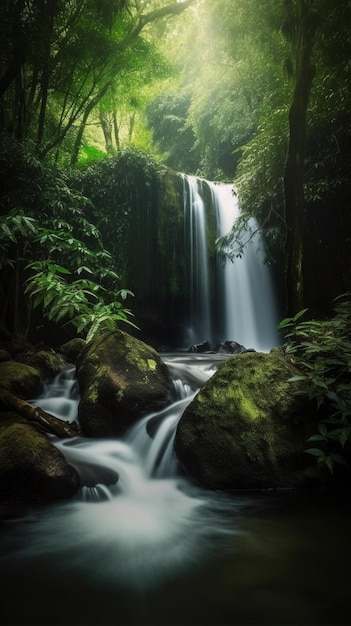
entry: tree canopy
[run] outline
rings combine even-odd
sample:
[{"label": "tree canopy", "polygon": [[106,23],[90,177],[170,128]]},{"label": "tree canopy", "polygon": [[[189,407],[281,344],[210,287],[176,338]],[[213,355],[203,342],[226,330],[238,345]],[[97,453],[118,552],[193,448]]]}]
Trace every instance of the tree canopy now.
[{"label": "tree canopy", "polygon": [[[233,259],[242,252],[238,245],[240,230],[253,215],[266,238],[272,258],[280,259],[285,268],[287,310],[292,315],[306,303],[312,282],[313,262],[321,268],[330,254],[337,265],[337,281],[330,277],[328,287],[320,278],[319,291],[327,290],[334,297],[349,285],[350,273],[347,267],[350,218],[350,168],[351,94],[349,89],[351,48],[349,0],[340,0],[335,6],[324,0],[143,0],[4,0],[0,17],[0,121],[3,143],[2,231],[4,243],[7,284],[14,286],[14,259],[22,259],[18,246],[28,236],[25,251],[36,249],[32,235],[38,228],[38,206],[43,210],[44,227],[54,231],[58,218],[68,232],[76,232],[76,215],[87,217],[91,201],[69,188],[64,170],[51,170],[53,163],[66,168],[112,157],[129,146],[140,148],[174,170],[195,174],[214,180],[234,182],[240,197],[242,217],[217,246]],[[5,152],[13,142],[24,146],[19,174],[14,175],[14,164],[20,161],[15,148],[9,164]],[[94,254],[108,210],[92,217],[99,226],[93,248]],[[326,225],[332,209],[336,231],[332,242]],[[52,265],[63,266],[56,249],[48,276],[56,274]],[[76,261],[73,272],[90,264]],[[24,180],[27,186],[23,197],[17,197]],[[108,271],[119,273],[114,260]],[[33,181],[28,171],[29,161],[34,168]],[[139,193],[137,210],[143,211]],[[5,256],[12,241],[10,260]],[[60,243],[62,255],[68,240]],[[44,241],[52,243],[52,232]],[[28,282],[28,290],[39,288]],[[309,249],[307,269],[305,251]],[[6,175],[12,166],[12,178]],[[31,266],[39,274],[42,268]]]},{"label": "tree canopy", "polygon": [[75,163],[82,141],[83,133],[89,118],[105,98],[105,109],[107,98],[118,99],[118,90],[123,80],[130,83],[129,103],[131,102],[134,85],[130,77],[135,76],[134,83],[154,80],[165,72],[165,65],[157,54],[154,41],[146,34],[150,24],[180,14],[192,4],[195,0],[146,2],[135,0],[72,0],[68,2],[60,0],[17,0],[5,2],[2,8],[0,27],[3,35],[0,51],[0,112],[3,128],[18,140],[29,140],[34,144],[37,154],[42,158],[49,154],[58,159],[62,152],[71,152],[71,162]]}]

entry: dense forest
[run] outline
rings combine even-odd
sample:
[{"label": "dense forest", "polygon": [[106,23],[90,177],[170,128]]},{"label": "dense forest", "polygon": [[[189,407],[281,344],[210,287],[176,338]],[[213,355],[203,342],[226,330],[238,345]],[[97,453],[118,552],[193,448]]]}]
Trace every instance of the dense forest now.
[{"label": "dense forest", "polygon": [[122,320],[134,324],[126,300],[131,297],[127,265],[139,274],[137,245],[131,254],[132,239],[125,226],[151,216],[157,202],[166,219],[172,219],[169,207],[176,204],[177,188],[169,173],[182,171],[212,180],[235,182],[243,212],[228,236],[218,242],[219,249],[232,259],[241,254],[238,235],[251,216],[255,216],[267,241],[267,261],[285,268],[282,298],[287,315],[294,315],[305,306],[319,316],[331,313],[333,299],[350,289],[350,90],[350,2],[342,0],[335,7],[325,0],[264,0],[216,0],[154,1],[82,0],[70,1],[22,0],[4,3],[1,15],[0,80],[1,161],[1,203],[2,325],[16,337],[39,339],[34,329],[42,326],[42,312],[51,324],[69,324],[90,338],[101,324],[111,328]]},{"label": "dense forest", "polygon": [[[349,614],[349,558],[351,434],[351,0],[2,0],[0,16],[0,519],[2,523],[0,617],[14,624],[200,624],[346,624]],[[272,296],[255,264],[247,283],[261,296],[259,306],[242,306],[244,327],[255,308],[259,340],[265,321],[272,322],[274,341],[263,347],[234,336],[237,327],[226,324],[242,294],[231,279],[235,299],[219,300],[228,285],[217,268],[237,267],[258,238],[261,268],[272,278]],[[196,315],[188,329],[184,312],[193,304],[194,283],[205,255],[194,265],[186,236],[193,226],[194,188],[203,203],[208,325],[201,326]],[[225,188],[238,216],[219,234],[214,190]],[[262,305],[263,300],[277,303],[271,320]]]}]

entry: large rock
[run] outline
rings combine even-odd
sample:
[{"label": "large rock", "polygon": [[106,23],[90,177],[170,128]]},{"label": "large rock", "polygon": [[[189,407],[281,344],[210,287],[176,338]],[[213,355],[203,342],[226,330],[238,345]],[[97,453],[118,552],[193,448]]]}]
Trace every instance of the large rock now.
[{"label": "large rock", "polygon": [[53,378],[57,374],[64,369],[67,365],[62,355],[57,353],[53,351],[46,351],[42,350],[32,354],[28,356],[28,365],[32,367],[38,371],[42,379],[47,381]]},{"label": "large rock", "polygon": [[74,338],[64,344],[60,345],[59,352],[67,358],[70,363],[75,363],[81,350],[85,347],[87,343],[85,339],[79,338]]},{"label": "large rock", "polygon": [[44,503],[72,497],[80,487],[80,480],[77,471],[67,463],[60,451],[43,435],[30,425],[18,423],[3,429],[0,433],[0,501],[16,501],[34,503]]},{"label": "large rock", "polygon": [[40,391],[42,383],[42,379],[39,371],[35,367],[19,362],[11,360],[11,361],[0,362],[0,400],[1,398],[1,386],[12,393],[26,399],[36,396]]},{"label": "large rock", "polygon": [[267,354],[247,353],[233,357],[220,366],[212,378],[205,384],[185,411],[179,423],[176,435],[175,448],[178,458],[188,474],[204,486],[217,489],[249,489],[277,487],[298,486],[306,480],[306,467],[309,455],[304,454],[306,436],[312,434],[302,416],[306,400],[303,395],[295,395],[296,383],[287,382],[290,377],[299,373],[279,349]]},{"label": "large rock", "polygon": [[81,395],[79,410],[79,419],[82,431],[86,436],[120,436],[145,413],[161,409],[172,400],[173,390],[171,379],[167,368],[154,349],[137,339],[119,330],[103,333],[87,344],[80,354],[76,366]]}]

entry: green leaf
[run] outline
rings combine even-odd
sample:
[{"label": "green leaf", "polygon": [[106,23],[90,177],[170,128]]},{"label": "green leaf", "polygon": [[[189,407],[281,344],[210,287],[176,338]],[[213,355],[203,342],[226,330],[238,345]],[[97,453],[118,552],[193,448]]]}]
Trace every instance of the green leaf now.
[{"label": "green leaf", "polygon": [[305,450],[305,453],[307,453],[313,456],[320,457],[324,457],[326,456],[324,452],[321,450],[317,448],[310,448]]},{"label": "green leaf", "polygon": [[57,273],[56,272],[67,275],[70,275],[71,273],[68,269],[62,266],[54,264],[56,265],[50,265],[50,272],[53,274]]},{"label": "green leaf", "polygon": [[308,308],[304,308],[306,309],[303,309],[297,313],[295,315],[293,318],[294,323],[295,322],[303,316],[308,310]]},{"label": "green leaf", "polygon": [[307,380],[307,376],[305,375],[294,375],[288,379],[288,382],[296,382],[304,380]]},{"label": "green leaf", "polygon": [[[326,441],[326,437],[325,436],[316,434],[312,436],[307,439],[308,442],[313,441]],[[311,452],[308,453],[312,454]]]}]

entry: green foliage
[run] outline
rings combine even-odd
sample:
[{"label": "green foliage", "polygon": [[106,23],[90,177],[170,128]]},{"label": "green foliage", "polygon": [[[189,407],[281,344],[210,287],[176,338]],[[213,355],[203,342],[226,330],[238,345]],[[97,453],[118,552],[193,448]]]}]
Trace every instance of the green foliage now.
[{"label": "green foliage", "polygon": [[[124,0],[81,0],[73,2],[56,1],[54,2],[5,2],[0,16],[2,40],[0,51],[1,78],[0,83],[0,116],[2,127],[17,140],[31,141],[40,157],[71,165],[76,163],[84,132],[90,117],[96,125],[100,103],[111,112],[119,112],[139,100],[143,85],[164,77],[169,71],[165,56],[158,51],[158,37],[150,36],[150,23],[166,21],[167,17],[181,14],[194,0],[174,3],[170,0],[153,0],[147,3]],[[128,85],[128,94],[125,93],[124,85]]]},{"label": "green foliage", "polygon": [[106,158],[106,153],[99,149],[94,146],[87,145],[85,144],[80,148],[78,160],[78,165],[86,165],[90,163],[88,162],[94,161],[98,161]]},{"label": "green foliage", "polygon": [[[26,292],[32,297],[34,309],[40,305],[48,319],[57,323],[63,322],[74,326],[78,334],[84,332],[88,341],[93,338],[98,330],[110,330],[116,328],[121,321],[137,328],[129,318],[131,312],[125,308],[121,301],[115,299],[110,302],[107,301],[108,291],[100,284],[88,279],[80,278],[68,282],[67,277],[73,278],[70,272],[67,268],[44,261],[29,263],[28,268],[31,272],[31,276],[26,282]],[[128,295],[134,295],[130,291],[123,289],[114,294],[116,298],[120,297],[124,301]],[[87,268],[83,268],[90,273]]]},{"label": "green foliage", "polygon": [[141,232],[145,242],[145,233],[156,229],[157,223],[155,212],[157,208],[157,191],[161,173],[164,168],[148,155],[134,148],[130,148],[120,152],[115,157],[96,162],[85,169],[72,174],[74,184],[82,188],[85,196],[89,198],[96,209],[96,216],[93,221],[100,219],[99,227],[105,244],[115,261],[122,276],[140,273],[140,267],[145,268],[146,259],[140,256],[146,253],[151,258],[152,237],[150,235],[150,250],[143,250],[139,244],[135,245]]},{"label": "green foliage", "polygon": [[335,463],[348,465],[343,452],[351,441],[351,388],[350,384],[351,362],[351,294],[347,293],[338,297],[334,302],[334,316],[330,319],[301,321],[308,309],[301,310],[293,317],[282,320],[277,328],[284,332],[287,340],[286,353],[293,357],[303,374],[290,378],[291,382],[304,380],[306,384],[306,392],[310,400],[316,404],[319,418],[318,431],[307,440],[317,446],[307,448],[306,452],[316,458],[319,464],[325,464],[332,473]]},{"label": "green foliage", "polygon": [[74,188],[67,173],[56,167],[45,167],[15,145],[10,147],[5,143],[0,159],[0,167],[5,175],[0,198],[0,266],[3,270],[0,291],[3,302],[2,313],[2,323],[16,335],[30,332],[31,314],[31,304],[36,308],[41,308],[48,319],[57,323],[73,324],[79,333],[86,332],[90,338],[99,327],[112,327],[122,322],[130,324],[131,313],[125,306],[125,298],[132,293],[119,287],[120,281],[114,259],[104,246],[101,231],[95,224],[96,213],[91,201]]},{"label": "green foliage", "polygon": [[191,102],[191,93],[185,89],[168,89],[160,94],[147,106],[146,113],[148,124],[153,132],[153,141],[162,155],[162,159],[165,164],[177,171],[196,174],[199,166],[200,155],[196,145],[196,139],[195,134],[189,119],[189,109]]}]

